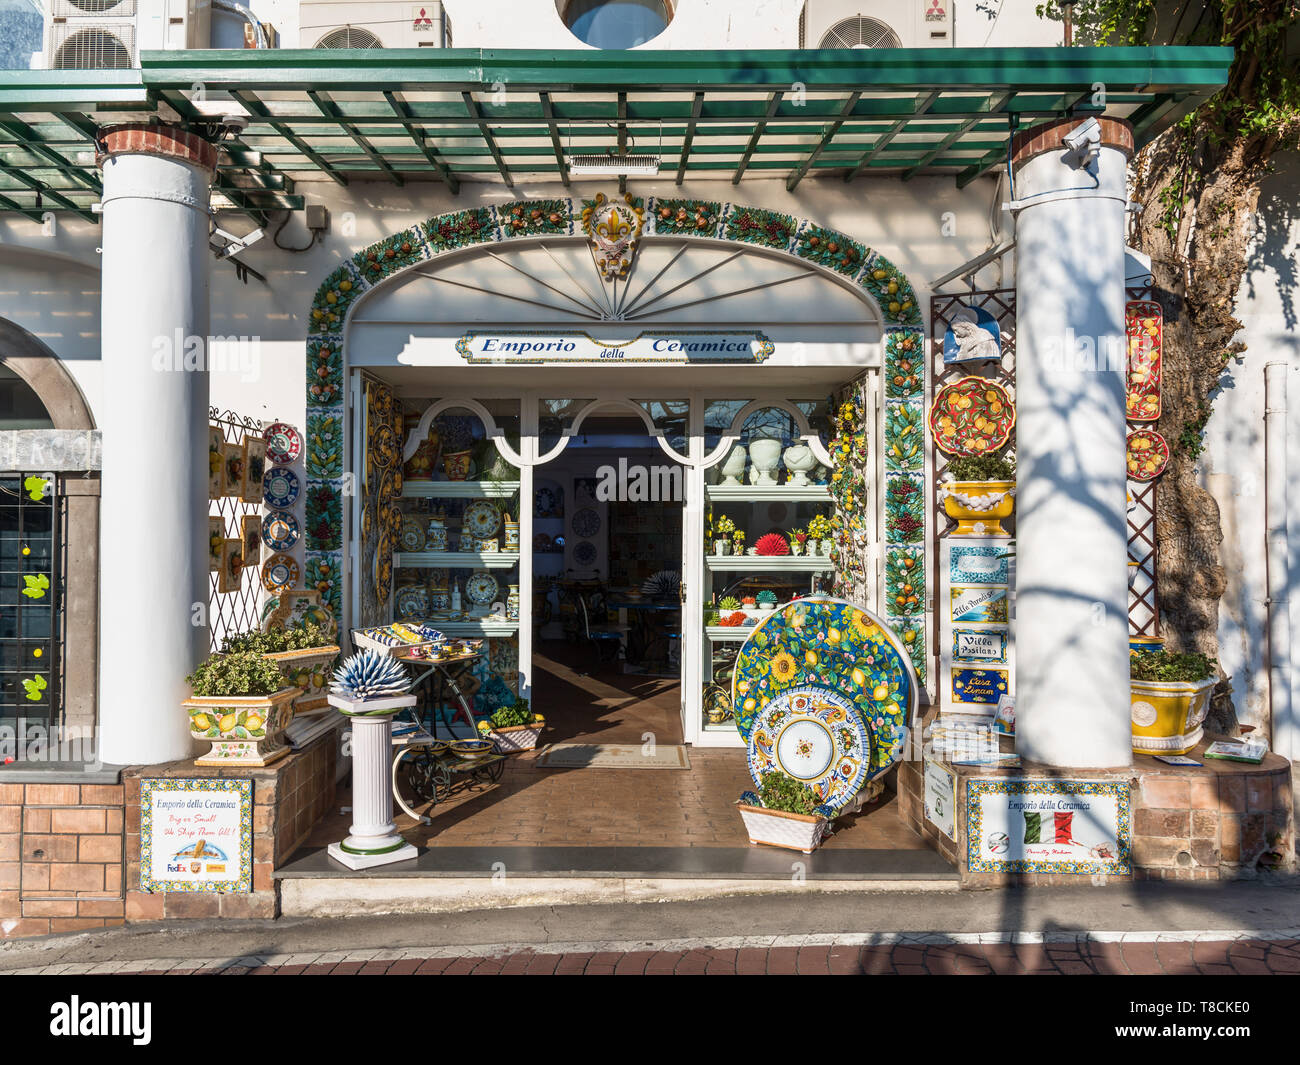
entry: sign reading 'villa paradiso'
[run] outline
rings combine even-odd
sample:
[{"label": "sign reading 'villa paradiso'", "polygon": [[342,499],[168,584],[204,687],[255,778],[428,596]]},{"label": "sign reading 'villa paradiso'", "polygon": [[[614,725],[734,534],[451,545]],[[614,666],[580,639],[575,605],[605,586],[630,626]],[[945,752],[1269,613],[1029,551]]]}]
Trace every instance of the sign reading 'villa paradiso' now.
[{"label": "sign reading 'villa paradiso'", "polygon": [[758,332],[714,332],[700,333],[670,331],[666,332],[644,332],[629,340],[595,339],[583,332],[531,333],[467,333],[456,342],[456,350],[467,362],[475,364],[609,363],[675,363],[679,364],[762,363],[773,353],[775,347],[769,338]]}]

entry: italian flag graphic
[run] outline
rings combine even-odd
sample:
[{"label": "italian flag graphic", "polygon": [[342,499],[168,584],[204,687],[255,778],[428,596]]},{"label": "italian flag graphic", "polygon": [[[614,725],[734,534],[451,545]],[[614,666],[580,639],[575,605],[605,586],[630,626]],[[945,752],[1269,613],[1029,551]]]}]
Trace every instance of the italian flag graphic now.
[{"label": "italian flag graphic", "polygon": [[1075,844],[1071,836],[1073,812],[1056,812],[1046,815],[1039,812],[1024,812],[1025,827],[1024,844],[1043,844],[1048,843]]}]

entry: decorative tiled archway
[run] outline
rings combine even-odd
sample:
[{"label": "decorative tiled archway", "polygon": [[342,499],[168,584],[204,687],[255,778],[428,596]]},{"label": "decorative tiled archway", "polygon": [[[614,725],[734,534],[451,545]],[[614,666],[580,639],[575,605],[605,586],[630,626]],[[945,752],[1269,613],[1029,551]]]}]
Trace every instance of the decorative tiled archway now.
[{"label": "decorative tiled archway", "polygon": [[[848,235],[787,214],[717,201],[651,198],[629,201],[643,218],[643,236],[695,237],[735,242],[789,254],[856,284],[877,306],[886,328],[884,376],[884,433],[886,484],[879,494],[885,545],[886,587],[884,597],[890,624],[901,635],[908,634],[918,675],[925,680],[924,567],[914,560],[925,551],[929,507],[925,505],[924,391],[925,379],[920,308],[912,285],[891,261]],[[305,585],[321,590],[321,598],[341,620],[343,576],[344,337],[348,317],[360,297],[395,275],[446,253],[488,243],[586,233],[586,218],[598,202],[563,198],[521,201],[463,209],[427,219],[367,247],[329,274],[316,292],[310,309],[306,367],[306,400]],[[856,537],[864,527],[863,514],[853,512],[854,499],[837,494],[838,548],[842,559],[860,558]],[[891,594],[898,574],[910,575],[911,592],[901,600]],[[860,447],[851,445],[836,464],[861,462]]]}]

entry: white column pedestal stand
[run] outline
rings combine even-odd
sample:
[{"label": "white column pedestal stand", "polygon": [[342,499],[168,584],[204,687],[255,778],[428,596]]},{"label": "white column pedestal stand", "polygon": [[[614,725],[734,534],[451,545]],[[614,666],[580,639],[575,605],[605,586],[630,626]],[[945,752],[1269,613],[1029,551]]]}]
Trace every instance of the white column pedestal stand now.
[{"label": "white column pedestal stand", "polygon": [[418,850],[397,833],[392,814],[393,803],[390,779],[393,712],[416,703],[414,694],[356,701],[330,693],[329,703],[351,719],[353,752],[353,820],[350,833],[343,841],[329,844],[327,851],[330,857],[354,871],[417,858]]}]

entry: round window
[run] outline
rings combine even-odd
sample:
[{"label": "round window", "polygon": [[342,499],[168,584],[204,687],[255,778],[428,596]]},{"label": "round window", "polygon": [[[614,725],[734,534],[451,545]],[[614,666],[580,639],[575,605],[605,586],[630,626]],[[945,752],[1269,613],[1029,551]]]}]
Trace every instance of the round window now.
[{"label": "round window", "polygon": [[666,0],[571,0],[562,6],[563,18],[570,31],[581,41],[596,48],[610,50],[631,48],[648,42],[664,31],[672,19],[672,11]]}]

